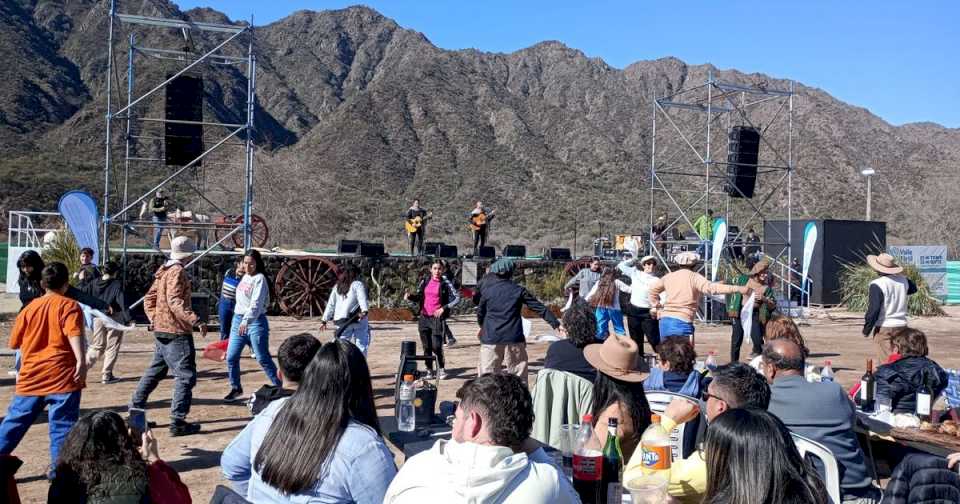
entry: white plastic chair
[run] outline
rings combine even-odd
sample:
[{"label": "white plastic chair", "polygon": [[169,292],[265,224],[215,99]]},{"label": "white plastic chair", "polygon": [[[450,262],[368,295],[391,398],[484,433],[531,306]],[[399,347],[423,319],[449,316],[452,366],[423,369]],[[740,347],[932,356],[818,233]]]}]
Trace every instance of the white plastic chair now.
[{"label": "white plastic chair", "polygon": [[[680,398],[687,400],[691,400],[691,398],[684,395],[666,391],[646,391],[646,397],[651,411],[658,414],[662,414],[673,399]],[[673,460],[679,460],[683,459],[683,446],[684,434],[687,424],[683,423],[674,428],[670,433],[671,445],[671,449]]]},{"label": "white plastic chair", "polygon": [[824,467],[826,479],[825,483],[829,496],[834,504],[840,504],[841,502],[839,469],[837,461],[831,450],[822,444],[799,435],[791,433],[801,457],[805,458],[809,455],[820,460]]}]

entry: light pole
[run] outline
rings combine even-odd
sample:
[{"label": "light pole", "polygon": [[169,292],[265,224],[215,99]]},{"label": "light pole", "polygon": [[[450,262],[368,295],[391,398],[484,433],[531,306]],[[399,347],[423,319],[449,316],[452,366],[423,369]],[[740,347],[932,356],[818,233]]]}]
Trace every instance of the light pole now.
[{"label": "light pole", "polygon": [[872,177],[877,172],[872,168],[868,167],[861,170],[861,174],[865,176],[867,181],[866,208],[866,221],[871,221],[871,211],[872,189]]}]

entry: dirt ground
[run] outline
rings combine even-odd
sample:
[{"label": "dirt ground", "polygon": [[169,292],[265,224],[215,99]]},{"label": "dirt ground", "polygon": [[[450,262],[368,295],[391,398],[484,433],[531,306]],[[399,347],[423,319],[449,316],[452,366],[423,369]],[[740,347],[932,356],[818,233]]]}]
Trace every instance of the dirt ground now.
[{"label": "dirt ground", "polygon": [[[190,419],[202,423],[202,433],[192,436],[171,439],[166,431],[173,379],[165,380],[152,395],[147,414],[150,420],[158,422],[157,434],[161,456],[176,469],[198,503],[208,502],[216,485],[223,482],[218,468],[221,451],[249,420],[248,410],[242,405],[224,405],[221,399],[228,391],[225,365],[200,358],[198,362],[199,373]],[[863,372],[866,358],[875,355],[873,343],[860,335],[862,315],[832,310],[822,312],[800,327],[812,352],[811,362],[821,366],[826,358],[832,360],[838,381],[849,387]],[[151,335],[145,331],[135,331],[125,339],[115,374],[122,379],[119,383],[104,386],[98,382],[99,367],[90,372],[91,382],[83,392],[82,409],[86,411],[105,408],[123,412],[152,351]],[[400,342],[407,339],[418,340],[415,323],[372,323],[374,337],[369,359],[378,409],[381,417],[392,415],[394,373],[398,367]],[[49,463],[46,419],[42,416],[28,433],[14,453],[26,462],[17,475],[20,493],[25,502],[44,502],[48,485],[43,475]],[[475,376],[478,350],[475,321],[465,316],[450,325],[459,342],[446,350],[449,380],[441,382],[440,400],[453,399],[457,389],[465,379]],[[925,331],[930,339],[931,357],[945,367],[960,367],[960,356],[951,351],[960,341],[960,308],[947,307],[949,317],[911,321],[914,326]],[[724,363],[729,353],[729,326],[697,325],[696,348],[701,357],[713,349]],[[306,331],[317,334],[317,322],[271,317],[271,350],[273,354],[286,336]],[[243,358],[242,363],[244,389],[249,393],[268,381],[253,359]],[[531,363],[530,381],[532,386],[548,344],[533,343],[528,346]],[[0,379],[0,407],[5,408],[13,393],[13,379],[4,373]],[[0,315],[0,341],[5,348],[12,324],[12,315]],[[534,322],[532,334],[536,336],[548,333],[550,327],[540,320]],[[0,357],[0,369],[12,367],[12,356]],[[201,347],[215,336],[203,341],[197,335],[197,346]],[[747,359],[749,344],[742,349],[742,358]]]}]

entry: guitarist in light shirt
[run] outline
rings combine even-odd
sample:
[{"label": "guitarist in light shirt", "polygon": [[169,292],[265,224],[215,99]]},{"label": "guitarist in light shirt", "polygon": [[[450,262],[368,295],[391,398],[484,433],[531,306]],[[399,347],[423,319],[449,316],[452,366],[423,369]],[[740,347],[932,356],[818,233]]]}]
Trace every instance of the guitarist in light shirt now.
[{"label": "guitarist in light shirt", "polygon": [[487,238],[488,226],[489,221],[493,218],[495,212],[483,206],[482,201],[477,201],[475,206],[468,216],[471,228],[472,228],[474,237],[474,256],[479,255],[480,248],[485,246]]},{"label": "guitarist in light shirt", "polygon": [[429,216],[429,212],[425,209],[421,207],[419,199],[415,199],[410,207],[405,214],[405,227],[408,233],[410,252],[410,256],[423,255],[425,230],[424,225],[426,220]]}]

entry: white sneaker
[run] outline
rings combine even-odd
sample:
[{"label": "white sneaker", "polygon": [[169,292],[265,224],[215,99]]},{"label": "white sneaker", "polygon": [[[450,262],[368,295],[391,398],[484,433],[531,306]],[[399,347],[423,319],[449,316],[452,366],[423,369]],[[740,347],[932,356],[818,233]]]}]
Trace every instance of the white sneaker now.
[{"label": "white sneaker", "polygon": [[437,376],[438,379],[442,380],[446,379],[447,376],[444,369],[442,368],[441,367],[438,371]]}]

